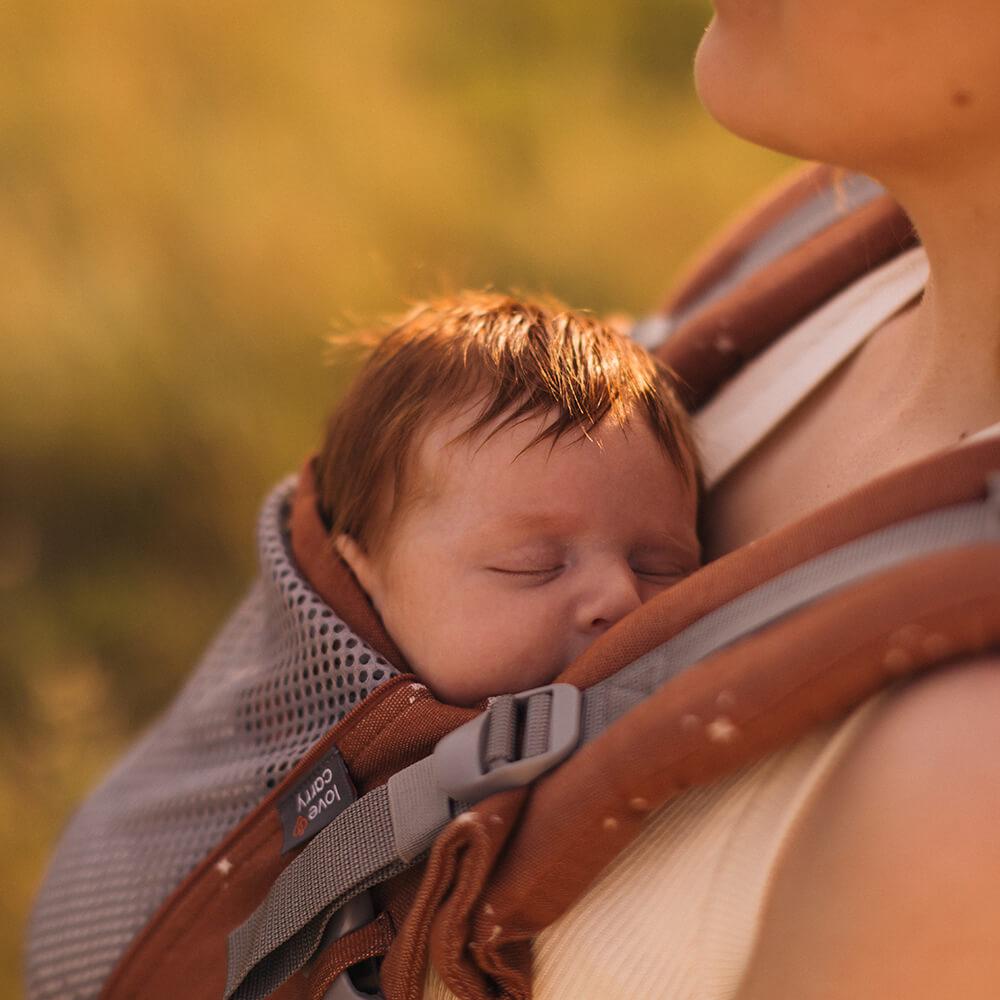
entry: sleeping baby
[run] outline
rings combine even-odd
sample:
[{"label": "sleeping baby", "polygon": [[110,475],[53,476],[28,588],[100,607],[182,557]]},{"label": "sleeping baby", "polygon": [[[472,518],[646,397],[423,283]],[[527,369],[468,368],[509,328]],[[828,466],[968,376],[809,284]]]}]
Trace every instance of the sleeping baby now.
[{"label": "sleeping baby", "polygon": [[380,340],[331,418],[316,468],[318,503],[333,547],[353,572],[410,667],[441,701],[460,705],[549,683],[603,633],[636,607],[698,568],[700,551],[696,530],[699,470],[685,415],[664,368],[636,344],[592,316],[554,304],[489,293],[468,293],[416,307]]}]

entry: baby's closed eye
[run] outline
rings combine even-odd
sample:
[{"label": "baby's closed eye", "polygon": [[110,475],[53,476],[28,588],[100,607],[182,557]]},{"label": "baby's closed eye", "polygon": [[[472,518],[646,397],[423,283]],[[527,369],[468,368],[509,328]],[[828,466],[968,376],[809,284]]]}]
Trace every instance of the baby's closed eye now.
[{"label": "baby's closed eye", "polygon": [[543,578],[554,577],[566,567],[563,563],[558,565],[541,567],[523,567],[519,568],[513,567],[487,566],[486,568],[492,572],[504,575],[513,576]]},{"label": "baby's closed eye", "polygon": [[[501,575],[541,579],[548,578],[554,578],[566,569],[566,565],[562,563],[556,565],[538,566],[486,566],[487,570]],[[630,569],[635,575],[653,580],[670,582],[684,577],[688,571],[676,563],[653,565],[646,564],[630,565]]]}]

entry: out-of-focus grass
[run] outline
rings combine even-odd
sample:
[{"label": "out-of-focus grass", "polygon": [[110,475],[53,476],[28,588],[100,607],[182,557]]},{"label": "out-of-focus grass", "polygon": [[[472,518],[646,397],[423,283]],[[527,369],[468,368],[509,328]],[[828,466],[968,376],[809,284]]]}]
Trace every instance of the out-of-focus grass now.
[{"label": "out-of-focus grass", "polygon": [[0,909],[0,995],[18,995],[22,925],[48,851],[73,805],[130,738],[165,702],[253,570],[252,524],[263,490],[315,445],[325,411],[350,372],[321,365],[323,334],[395,311],[410,297],[483,284],[556,293],[578,307],[639,313],[655,306],[679,263],[736,205],[787,166],[785,161],[727,136],[696,106],[690,82],[690,59],[709,14],[705,0],[626,0],[604,5],[437,0],[273,5],[183,0],[12,0],[0,6],[0,414],[0,857],[6,858]]}]

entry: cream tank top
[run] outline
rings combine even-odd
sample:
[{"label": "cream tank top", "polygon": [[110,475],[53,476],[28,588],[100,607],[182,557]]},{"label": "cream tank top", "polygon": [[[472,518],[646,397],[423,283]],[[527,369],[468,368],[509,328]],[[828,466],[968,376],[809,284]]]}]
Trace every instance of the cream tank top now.
[{"label": "cream tank top", "polygon": [[[540,1000],[634,1000],[638,997],[677,1000],[733,1000],[747,971],[771,885],[787,844],[826,781],[885,694],[871,698],[844,719],[834,722],[714,785],[688,791],[653,814],[635,841],[607,868],[585,895],[559,920],[539,935],[534,944],[534,998]],[[925,253],[917,247],[854,284],[809,317],[733,378],[699,414],[694,423],[709,489],[741,461],[800,402],[884,322],[920,294],[929,275]],[[432,969],[425,986],[426,1000],[455,1000]],[[962,442],[1000,434],[999,423]]]}]

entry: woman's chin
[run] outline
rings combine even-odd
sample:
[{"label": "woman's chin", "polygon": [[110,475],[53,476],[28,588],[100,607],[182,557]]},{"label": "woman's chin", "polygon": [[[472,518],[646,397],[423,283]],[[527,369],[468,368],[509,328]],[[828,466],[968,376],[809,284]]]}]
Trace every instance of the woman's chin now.
[{"label": "woman's chin", "polygon": [[694,79],[697,95],[703,107],[718,123],[732,133],[757,144],[768,145],[763,135],[767,119],[775,116],[760,98],[759,75],[748,71],[745,56],[731,37],[732,33],[715,16],[712,20],[699,45],[694,62]]},{"label": "woman's chin", "polygon": [[795,127],[799,110],[789,98],[789,88],[781,86],[772,73],[768,74],[731,36],[733,32],[729,31],[714,18],[702,39],[695,58],[694,77],[697,95],[704,109],[726,130],[749,142],[788,155],[806,159],[822,159],[825,153],[808,141],[809,137]]}]

